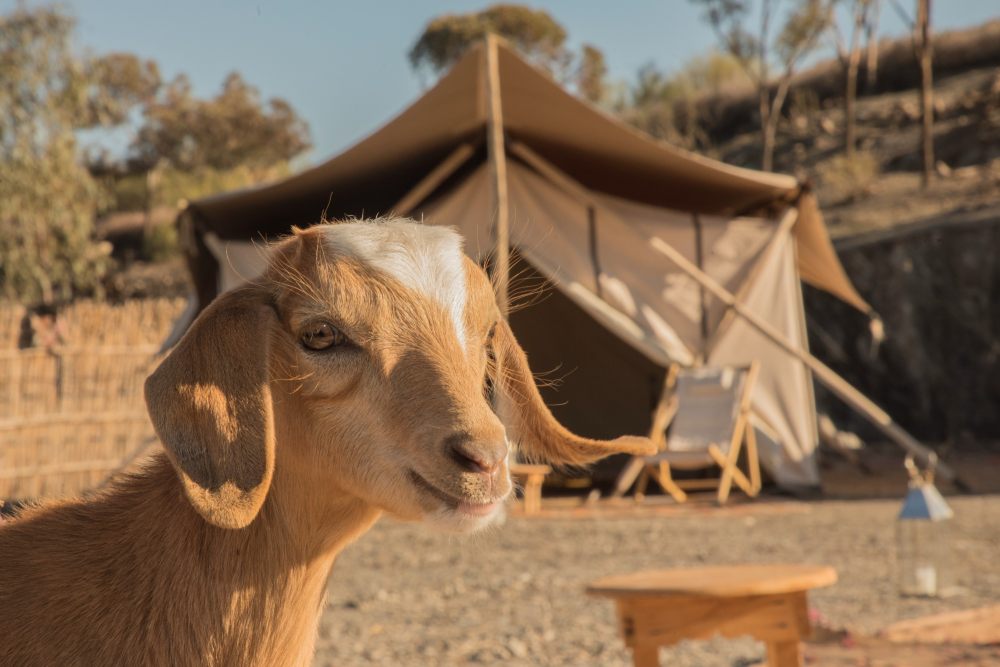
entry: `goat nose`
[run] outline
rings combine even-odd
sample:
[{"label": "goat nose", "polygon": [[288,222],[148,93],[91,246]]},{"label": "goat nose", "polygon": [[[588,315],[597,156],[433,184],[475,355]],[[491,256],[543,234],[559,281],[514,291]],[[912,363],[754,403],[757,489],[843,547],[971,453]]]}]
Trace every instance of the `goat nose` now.
[{"label": "goat nose", "polygon": [[508,450],[505,442],[477,442],[469,433],[457,433],[445,438],[445,451],[459,466],[469,471],[478,473],[491,474],[495,473],[507,456]]}]

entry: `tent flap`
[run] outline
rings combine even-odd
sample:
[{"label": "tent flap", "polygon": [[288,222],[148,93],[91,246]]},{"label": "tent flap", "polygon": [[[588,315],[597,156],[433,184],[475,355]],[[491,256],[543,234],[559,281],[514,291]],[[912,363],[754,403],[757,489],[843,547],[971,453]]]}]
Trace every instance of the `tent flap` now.
[{"label": "tent flap", "polygon": [[802,280],[837,297],[850,305],[867,314],[873,313],[871,306],[861,297],[847,275],[836,253],[831,241],[815,196],[812,192],[804,192],[799,199],[799,215],[794,229],[798,252],[798,269]]}]

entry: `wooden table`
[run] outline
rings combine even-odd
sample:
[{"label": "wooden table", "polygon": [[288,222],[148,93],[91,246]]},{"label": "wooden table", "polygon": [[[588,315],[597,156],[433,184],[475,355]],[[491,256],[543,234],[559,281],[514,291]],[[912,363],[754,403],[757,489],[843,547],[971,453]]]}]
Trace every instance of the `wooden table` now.
[{"label": "wooden table", "polygon": [[772,564],[670,569],[607,577],[594,582],[586,589],[589,595],[613,598],[616,603],[620,630],[627,646],[632,648],[635,667],[658,666],[658,648],[687,639],[705,639],[717,634],[727,637],[750,635],[766,643],[769,666],[788,667],[802,665],[799,642],[810,630],[806,595],[809,589],[832,585],[837,579],[836,571],[830,567],[795,564]]}]

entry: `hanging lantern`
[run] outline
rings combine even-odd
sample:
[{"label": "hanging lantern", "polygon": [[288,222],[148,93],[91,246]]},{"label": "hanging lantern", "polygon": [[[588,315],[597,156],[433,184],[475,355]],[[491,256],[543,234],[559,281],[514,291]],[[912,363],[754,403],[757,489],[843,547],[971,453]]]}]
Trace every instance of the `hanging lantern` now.
[{"label": "hanging lantern", "polygon": [[918,469],[911,456],[906,458],[905,465],[910,475],[909,489],[898,517],[897,526],[897,549],[900,591],[903,595],[924,596],[939,596],[951,586],[951,529],[950,522],[953,512],[933,483],[934,470],[937,460],[932,453],[927,471],[922,472]]}]

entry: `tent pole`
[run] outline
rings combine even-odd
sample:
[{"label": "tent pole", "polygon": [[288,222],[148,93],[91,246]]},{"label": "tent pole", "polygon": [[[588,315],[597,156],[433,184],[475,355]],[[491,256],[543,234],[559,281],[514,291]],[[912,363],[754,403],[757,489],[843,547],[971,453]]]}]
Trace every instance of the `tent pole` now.
[{"label": "tent pole", "polygon": [[519,158],[523,160],[542,175],[571,194],[579,198],[582,204],[589,208],[597,209],[597,203],[590,194],[588,190],[547,161],[527,146],[519,141],[512,141],[510,148],[511,152]]},{"label": "tent pole", "polygon": [[[742,305],[731,293],[689,261],[679,252],[658,238],[653,238],[650,244],[712,293],[764,336],[801,361],[812,371],[815,377],[843,401],[855,409],[887,437],[927,464],[932,451],[914,438],[896,423],[887,413],[813,355],[800,349],[788,341],[783,334]],[[951,467],[939,462],[936,468],[938,474],[945,479],[954,480],[956,476]]]},{"label": "tent pole", "polygon": [[596,208],[590,204],[587,208],[588,241],[596,294],[603,299],[603,289],[601,281],[601,268],[598,247],[597,224],[597,219]]},{"label": "tent pole", "polygon": [[[707,357],[707,349],[709,337],[708,322],[708,308],[707,295],[703,286],[699,285],[700,324],[701,340],[701,348],[700,353],[703,362]],[[699,214],[693,212],[692,220],[695,236],[696,261],[698,269],[704,272],[703,231]]]},{"label": "tent pole", "polygon": [[473,143],[464,143],[460,145],[398,201],[390,210],[392,214],[403,217],[408,216],[416,206],[425,199],[467,161],[475,151]]},{"label": "tent pole", "polygon": [[497,38],[494,34],[488,33],[485,40],[485,79],[487,90],[487,134],[488,156],[492,176],[496,211],[496,220],[493,228],[494,256],[492,275],[497,301],[502,315],[505,319],[508,314],[508,290],[510,257],[508,188],[499,68]]}]

